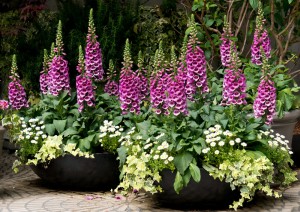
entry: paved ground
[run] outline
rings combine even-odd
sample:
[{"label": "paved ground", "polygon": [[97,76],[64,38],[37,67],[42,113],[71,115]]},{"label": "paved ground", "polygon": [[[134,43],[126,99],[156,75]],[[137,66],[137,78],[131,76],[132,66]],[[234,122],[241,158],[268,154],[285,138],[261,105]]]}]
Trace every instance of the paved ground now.
[{"label": "paved ground", "polygon": [[[59,190],[55,190],[47,187],[30,169],[26,168],[22,169],[18,174],[13,174],[11,170],[11,166],[14,159],[14,156],[6,151],[0,157],[0,212],[6,212],[10,211],[15,212],[32,211],[30,212],[51,211],[117,211],[126,211],[130,212],[141,211],[143,212],[154,211],[160,212],[165,211],[179,211],[159,207],[157,203],[150,197],[144,194],[140,194],[127,198],[123,197],[117,198],[109,192],[79,192]],[[284,192],[283,198],[279,199],[268,198],[264,196],[259,196],[253,201],[238,211],[268,211],[272,212],[278,211],[282,211],[286,212],[291,211],[300,211],[300,182],[296,182],[293,186]],[[300,170],[298,175],[300,178]],[[222,211],[230,211],[226,209]]]}]

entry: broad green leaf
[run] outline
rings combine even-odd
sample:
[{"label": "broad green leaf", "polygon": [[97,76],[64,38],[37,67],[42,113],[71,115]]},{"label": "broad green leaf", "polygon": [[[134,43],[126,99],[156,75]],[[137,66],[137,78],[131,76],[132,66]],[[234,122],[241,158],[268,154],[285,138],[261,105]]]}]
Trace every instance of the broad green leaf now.
[{"label": "broad green leaf", "polygon": [[253,132],[251,132],[246,135],[246,139],[250,141],[257,139],[256,138],[256,133],[252,131]]},{"label": "broad green leaf", "polygon": [[174,164],[178,171],[179,171],[183,176],[185,171],[189,166],[190,164],[193,159],[192,153],[191,155],[189,152],[183,152],[175,156],[174,160]]},{"label": "broad green leaf", "polygon": [[249,2],[252,8],[255,9],[258,7],[258,0],[249,0]]},{"label": "broad green leaf", "polygon": [[179,194],[180,191],[183,187],[183,179],[180,173],[178,172],[177,171],[174,183],[174,189],[177,194]]},{"label": "broad green leaf", "polygon": [[196,182],[200,182],[201,178],[201,175],[199,167],[192,163],[191,163],[189,167],[190,172],[192,176],[195,181]]},{"label": "broad green leaf", "polygon": [[60,134],[64,131],[66,126],[67,120],[53,120],[53,125],[54,123],[55,128],[58,132]]},{"label": "broad green leaf", "polygon": [[182,175],[183,181],[183,185],[184,187],[187,186],[187,185],[190,181],[192,175],[191,174],[188,168],[187,170],[183,176]]},{"label": "broad green leaf", "polygon": [[127,152],[127,151],[126,147],[122,146],[117,149],[117,150],[120,162],[120,167],[122,167],[126,160]]},{"label": "broad green leaf", "polygon": [[193,145],[193,147],[195,151],[196,152],[198,152],[196,153],[200,155],[202,151],[202,146],[200,145]]},{"label": "broad green leaf", "polygon": [[118,116],[114,118],[113,123],[114,125],[118,125],[122,122],[123,118],[122,116]]},{"label": "broad green leaf", "polygon": [[71,125],[74,127],[80,127],[82,125],[77,121],[76,121]]},{"label": "broad green leaf", "polygon": [[137,123],[136,125],[138,130],[140,131],[142,135],[146,135],[148,134],[148,130],[149,130],[151,125],[151,121],[149,120],[147,120],[140,123]]},{"label": "broad green leaf", "polygon": [[206,26],[208,27],[212,26],[212,25],[214,22],[214,20],[212,19],[208,19],[206,22]]},{"label": "broad green leaf", "polygon": [[55,132],[55,128],[54,124],[45,124],[45,128],[46,132],[49,136],[53,136]]},{"label": "broad green leaf", "polygon": [[78,132],[75,128],[71,127],[69,127],[69,128],[65,130],[62,134],[65,138],[66,137],[70,135],[74,135],[78,134]]},{"label": "broad green leaf", "polygon": [[246,126],[246,132],[250,132],[254,129],[260,126],[261,125],[257,123],[253,123]]},{"label": "broad green leaf", "polygon": [[49,117],[50,119],[55,115],[51,112],[45,112],[43,113],[42,114],[42,118],[43,120],[47,120]]}]

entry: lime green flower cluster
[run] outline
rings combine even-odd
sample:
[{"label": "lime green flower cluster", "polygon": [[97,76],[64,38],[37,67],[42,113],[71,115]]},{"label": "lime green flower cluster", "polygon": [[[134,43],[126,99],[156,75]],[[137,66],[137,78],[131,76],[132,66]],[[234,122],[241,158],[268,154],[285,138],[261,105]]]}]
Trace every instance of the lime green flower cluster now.
[{"label": "lime green flower cluster", "polygon": [[132,189],[138,191],[142,189],[147,192],[156,193],[162,191],[160,186],[158,184],[161,180],[160,171],[166,168],[169,169],[174,170],[174,165],[172,162],[174,158],[168,151],[169,147],[168,142],[164,138],[164,134],[160,134],[158,137],[148,138],[144,143],[141,136],[136,136],[134,133],[135,127],[126,134],[126,135],[121,137],[121,145],[126,149],[127,155],[124,165],[122,167],[122,181],[119,185],[115,190],[116,192],[120,189],[122,189],[123,194],[126,194],[128,190]]}]

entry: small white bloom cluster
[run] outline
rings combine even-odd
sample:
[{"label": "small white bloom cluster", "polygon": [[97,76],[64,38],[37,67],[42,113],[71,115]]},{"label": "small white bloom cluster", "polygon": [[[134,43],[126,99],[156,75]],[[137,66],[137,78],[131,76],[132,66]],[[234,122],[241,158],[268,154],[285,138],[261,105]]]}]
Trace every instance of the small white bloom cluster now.
[{"label": "small white bloom cluster", "polygon": [[100,129],[99,142],[102,142],[104,138],[115,138],[121,136],[122,132],[123,132],[123,128],[118,126],[115,126],[112,121],[104,120],[103,125],[104,126],[100,126]]},{"label": "small white bloom cluster", "polygon": [[36,118],[31,118],[27,123],[22,116],[21,119],[21,129],[20,134],[18,140],[21,142],[25,140],[28,141],[33,144],[37,144],[47,138],[47,136],[44,131],[45,127],[44,123],[43,121]]},{"label": "small white bloom cluster", "polygon": [[206,154],[207,153],[211,150],[213,149],[214,153],[214,154],[218,155],[219,154],[221,150],[216,149],[219,147],[223,147],[227,144],[232,147],[236,145],[244,147],[246,147],[248,143],[242,142],[240,138],[235,138],[233,134],[233,133],[228,130],[224,131],[222,130],[220,125],[216,125],[212,127],[211,127],[204,131],[205,139],[207,146],[206,148],[202,149],[202,153]]},{"label": "small white bloom cluster", "polygon": [[290,155],[291,154],[294,154],[292,153],[294,152],[290,151],[290,147],[288,145],[289,142],[286,138],[285,140],[285,136],[278,133],[274,133],[274,130],[270,129],[271,130],[263,131],[259,131],[262,133],[258,135],[258,138],[261,139],[267,138],[269,146],[275,148],[279,148],[284,151],[288,151]]}]

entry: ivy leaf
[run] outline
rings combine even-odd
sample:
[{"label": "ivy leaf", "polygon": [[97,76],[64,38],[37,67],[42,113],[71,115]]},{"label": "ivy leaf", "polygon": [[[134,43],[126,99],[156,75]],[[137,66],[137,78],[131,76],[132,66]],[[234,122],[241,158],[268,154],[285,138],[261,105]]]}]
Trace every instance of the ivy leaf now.
[{"label": "ivy leaf", "polygon": [[63,132],[66,126],[67,120],[53,120],[53,125],[54,123],[55,128],[58,132],[60,134]]},{"label": "ivy leaf", "polygon": [[177,169],[180,173],[182,175],[184,175],[185,170],[189,167],[190,164],[193,159],[193,157],[191,153],[187,152],[182,152],[184,153],[181,153],[175,156],[174,160],[174,164]]},{"label": "ivy leaf", "polygon": [[200,182],[201,178],[200,170],[199,167],[192,163],[191,163],[189,167],[190,172],[195,182]]},{"label": "ivy leaf", "polygon": [[174,189],[177,194],[179,194],[180,191],[183,187],[183,179],[180,173],[178,172],[177,172],[174,183]]}]

